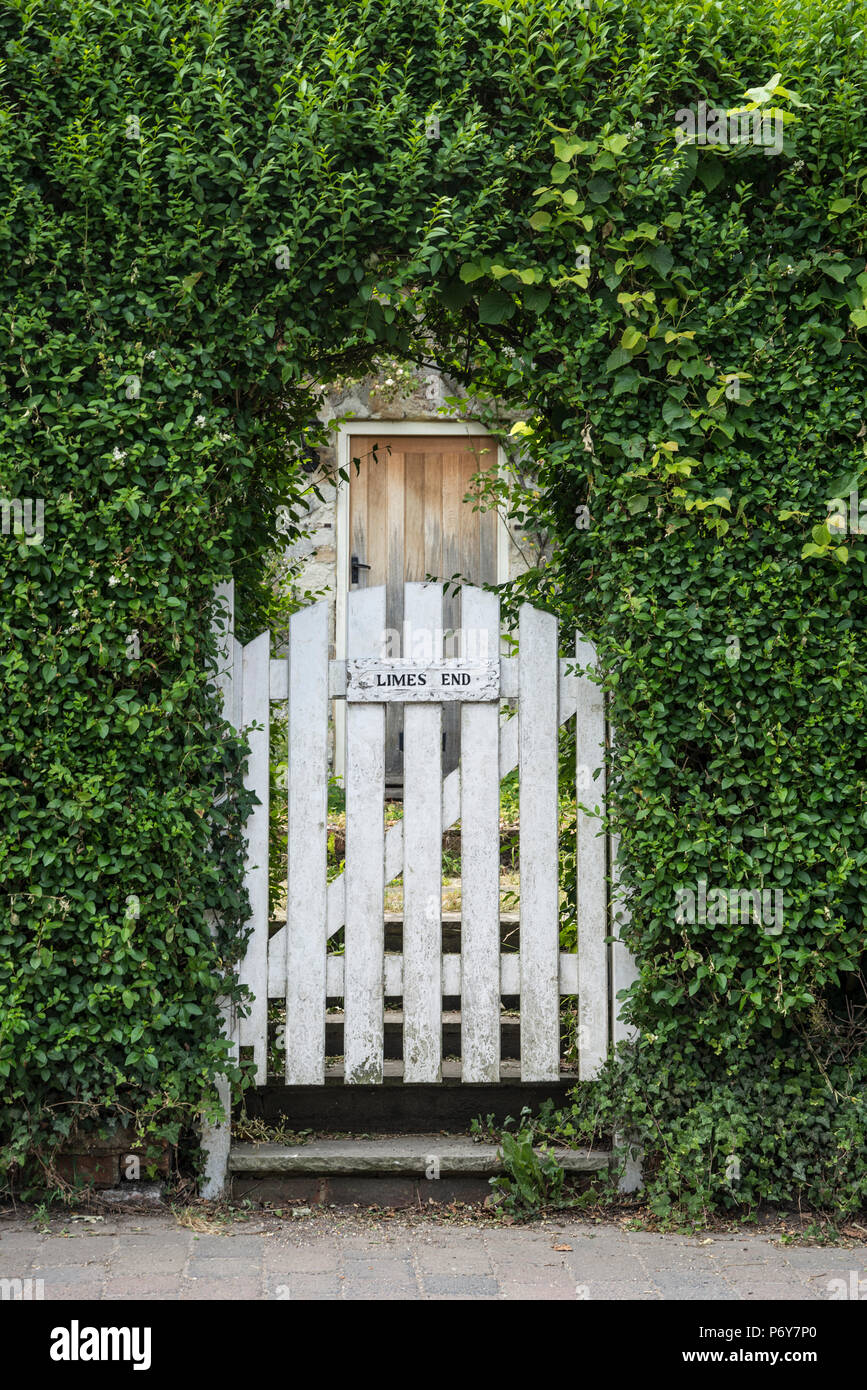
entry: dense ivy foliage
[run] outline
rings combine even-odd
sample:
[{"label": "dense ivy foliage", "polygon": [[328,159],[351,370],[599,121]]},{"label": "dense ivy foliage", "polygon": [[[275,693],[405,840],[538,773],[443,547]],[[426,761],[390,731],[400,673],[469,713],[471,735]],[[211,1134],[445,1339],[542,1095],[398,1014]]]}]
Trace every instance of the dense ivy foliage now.
[{"label": "dense ivy foliage", "polygon": [[[764,1067],[769,1054],[793,1056],[830,1106],[846,1109],[846,1135],[863,1134],[864,775],[860,736],[864,695],[862,552],[822,526],[830,498],[852,490],[864,465],[864,65],[863,6],[644,0],[635,6],[574,0],[383,0],[190,3],[16,0],[0,12],[0,481],[8,498],[44,498],[44,533],[1,539],[3,649],[0,1044],[7,1163],[41,1153],[83,1118],[132,1111],[168,1135],[206,1102],[222,1057],[217,1000],[242,940],[240,745],[219,722],[209,679],[211,586],[234,571],[248,634],[268,605],[261,581],[280,503],[298,516],[302,476],[293,458],[323,382],[384,352],[436,361],[474,392],[525,408],[539,492],[518,500],[552,538],[551,563],[527,576],[522,589],[597,642],[617,741],[611,768],[611,812],[631,901],[627,937],[641,969],[630,1007],[643,1036],[605,1096],[643,1136],[680,1133],[697,1105],[722,1106],[731,1069]],[[751,920],[677,921],[678,893],[718,888],[782,892],[782,930]],[[753,143],[678,144],[675,113],[701,102],[763,111]],[[644,1081],[677,1055],[679,1086],[648,1099]],[[799,1182],[826,1161],[818,1148],[787,1171]],[[836,1192],[853,1201],[865,1177],[853,1171]],[[697,1168],[717,1160],[699,1138]],[[687,1143],[679,1185],[691,1184]]]}]

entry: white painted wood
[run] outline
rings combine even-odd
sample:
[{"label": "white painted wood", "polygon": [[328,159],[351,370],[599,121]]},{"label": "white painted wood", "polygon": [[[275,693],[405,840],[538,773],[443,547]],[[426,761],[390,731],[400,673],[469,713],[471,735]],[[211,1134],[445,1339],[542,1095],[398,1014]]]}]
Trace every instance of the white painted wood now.
[{"label": "white painted wood", "polygon": [[269,680],[270,698],[272,702],[285,702],[288,698],[288,660],[284,657],[270,659]]},{"label": "white painted wood", "polygon": [[332,998],[343,998],[344,992],[344,957],[341,953],[326,956],[326,981],[327,997]]},{"label": "white painted wood", "polygon": [[[346,698],[348,702],[441,703],[445,701],[496,702],[499,698],[499,663],[495,661],[478,661],[453,658],[422,663],[400,659],[380,659],[347,660],[346,667]],[[441,622],[437,640],[442,647]],[[404,590],[408,598],[411,586],[407,584]]]},{"label": "white painted wood", "polygon": [[[384,1023],[383,1015],[384,889],[384,705],[353,704],[346,707],[346,757],[345,780],[346,810],[345,927],[345,1079],[348,1084],[381,1082],[383,1073]],[[367,656],[381,650],[386,623],[385,586],[348,593],[348,657]]]},{"label": "white painted wood", "polygon": [[559,1078],[559,1041],[558,806],[558,683],[557,624],[554,616],[523,605],[519,617],[519,694],[520,918],[521,991],[521,1076],[523,1081],[550,1081]]},{"label": "white painted wood", "polygon": [[[442,1000],[440,963],[442,952],[442,712],[441,704],[408,704],[404,710],[403,869],[404,911],[403,938],[404,1056],[404,1080],[413,1083],[435,1083],[441,1079]],[[414,634],[430,634],[433,663],[441,659],[443,617],[442,586],[438,584],[407,583],[404,588],[405,622]],[[498,682],[498,672],[489,674]]]},{"label": "white painted wood", "polygon": [[[499,994],[519,995],[520,991],[520,952],[504,952],[499,954]],[[462,995],[462,957],[460,953],[447,953],[442,956],[440,964],[443,995]],[[389,953],[384,956],[384,993],[390,997],[402,997],[404,992],[403,977],[403,954]],[[577,991],[577,956],[573,953],[560,952],[559,957],[559,996],[574,996]],[[327,993],[329,998],[342,998],[344,994],[344,957],[341,953],[327,956]],[[282,998],[285,992],[285,974],[276,958],[269,960],[269,995],[273,998]]]},{"label": "white painted wood", "polygon": [[[386,832],[385,849],[384,884],[388,884],[403,871],[403,825],[398,822]],[[512,718],[501,725],[499,772],[501,780],[518,766],[518,719]],[[460,770],[456,769],[443,780],[443,829],[448,828],[460,818],[461,811]],[[341,875],[330,882],[328,893],[328,934],[330,939],[344,924],[345,877]],[[565,723],[576,711],[575,677],[566,674],[567,667],[574,667],[574,659],[561,663],[559,723]]]},{"label": "white painted wood", "polygon": [[559,992],[561,996],[573,996],[578,994],[578,957],[576,953],[559,952]]},{"label": "white painted wood", "polygon": [[325,1084],[325,1047],[327,888],[328,673],[328,604],[320,603],[301,610],[290,617],[287,685],[289,702],[288,747],[288,859],[286,953],[286,1040],[285,1079],[287,1084]]},{"label": "white painted wood", "polygon": [[504,699],[516,699],[519,693],[518,682],[519,677],[518,670],[518,662],[516,658],[506,657],[500,657],[500,697]]},{"label": "white painted wood", "polygon": [[[499,661],[500,679],[499,697],[505,699],[518,697],[518,664],[515,658],[501,657]],[[270,683],[270,700],[275,701],[285,701],[288,697],[287,674],[288,667],[285,658],[276,658],[271,660]],[[329,663],[329,698],[339,701],[346,696],[347,680],[347,661],[332,659]],[[563,675],[564,685],[568,684],[571,678]],[[566,664],[564,661],[561,665],[565,673]]]},{"label": "white painted wood", "polygon": [[229,721],[236,730],[242,730],[243,723],[243,646],[233,637],[232,646],[232,658],[231,711]]},{"label": "white painted wood", "polygon": [[[347,602],[350,589],[350,557],[351,551],[350,518],[349,448],[350,436],[348,430],[341,430],[338,435],[337,448],[338,475],[336,490],[335,527],[336,564],[335,621],[335,657],[344,662],[347,654]],[[334,758],[333,771],[336,777],[343,779],[345,770],[346,706],[344,700],[336,700],[333,706],[334,738]]]},{"label": "white painted wood", "polygon": [[249,935],[245,956],[239,967],[239,981],[249,988],[253,997],[248,1014],[239,1019],[239,1045],[252,1047],[256,1070],[256,1085],[265,1085],[267,1078],[267,989],[269,826],[270,781],[269,757],[270,737],[269,667],[270,657],[270,633],[266,630],[244,647],[242,653],[242,727],[250,749],[244,780],[245,787],[255,793],[259,801],[252,809],[246,822],[245,884],[250,902]]},{"label": "white painted wood", "polygon": [[[462,901],[461,932],[462,977],[461,1028],[462,1081],[470,1083],[497,1082],[500,1074],[500,1000],[499,807],[499,708],[497,704],[464,705],[461,712],[461,880]],[[465,644],[471,633],[481,650],[496,651],[499,641],[499,602],[496,595],[471,586],[463,586],[461,600],[461,627]]]},{"label": "white painted wood", "polygon": [[[576,676],[577,713],[576,718],[576,796],[577,802],[576,853],[578,957],[578,1039],[580,1080],[588,1080],[597,1075],[606,1058],[608,1049],[608,922],[605,817],[605,712],[601,687],[586,676]],[[576,658],[582,667],[596,667],[595,649],[579,637],[576,641]]]}]

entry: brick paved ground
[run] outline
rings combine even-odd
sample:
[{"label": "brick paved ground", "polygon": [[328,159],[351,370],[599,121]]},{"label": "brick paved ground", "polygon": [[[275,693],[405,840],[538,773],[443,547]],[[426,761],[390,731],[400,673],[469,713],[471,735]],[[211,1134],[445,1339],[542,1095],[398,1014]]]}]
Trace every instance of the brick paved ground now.
[{"label": "brick paved ground", "polygon": [[768,1237],[660,1235],[566,1219],[513,1227],[363,1216],[313,1214],[283,1221],[271,1218],[234,1221],[218,1233],[199,1233],[181,1226],[171,1214],[125,1214],[96,1221],[53,1221],[49,1232],[39,1233],[23,1219],[0,1219],[0,1278],[44,1280],[44,1299],[172,1300],[317,1299],[648,1300],[828,1300],[830,1279],[867,1279],[867,1248],[829,1248],[787,1247]]}]

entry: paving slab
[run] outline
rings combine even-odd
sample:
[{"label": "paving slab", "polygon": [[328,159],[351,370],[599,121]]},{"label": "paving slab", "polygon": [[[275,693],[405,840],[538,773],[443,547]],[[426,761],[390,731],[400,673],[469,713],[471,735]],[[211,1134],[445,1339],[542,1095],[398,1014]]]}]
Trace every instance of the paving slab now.
[{"label": "paving slab", "polygon": [[300,1217],[221,1215],[219,1224],[204,1208],[200,1223],[210,1220],[214,1230],[192,1231],[166,1210],[158,1215],[127,1214],[112,1218],[109,1226],[60,1234],[70,1226],[58,1219],[48,1233],[34,1230],[23,1218],[0,1215],[0,1277],[42,1279],[45,1300],[137,1300],[448,1301],[739,1301],[828,1301],[835,1281],[867,1280],[867,1246],[798,1248],[769,1235],[702,1236],[625,1231],[618,1226],[567,1217],[509,1225],[465,1211],[453,1213],[453,1218],[368,1211],[319,1211]]}]

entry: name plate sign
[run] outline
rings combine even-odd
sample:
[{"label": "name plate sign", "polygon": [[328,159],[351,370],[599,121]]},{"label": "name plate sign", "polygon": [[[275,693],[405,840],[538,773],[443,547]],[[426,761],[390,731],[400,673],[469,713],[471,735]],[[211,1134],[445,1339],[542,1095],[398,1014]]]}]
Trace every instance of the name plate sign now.
[{"label": "name plate sign", "polygon": [[446,701],[477,702],[498,701],[500,689],[500,666],[497,660],[444,659],[434,663],[421,663],[406,659],[385,659],[365,658],[346,661],[346,700],[350,702],[440,703]]}]

